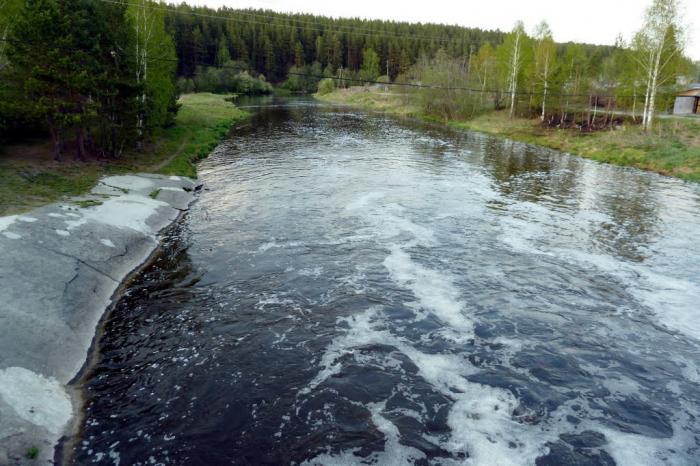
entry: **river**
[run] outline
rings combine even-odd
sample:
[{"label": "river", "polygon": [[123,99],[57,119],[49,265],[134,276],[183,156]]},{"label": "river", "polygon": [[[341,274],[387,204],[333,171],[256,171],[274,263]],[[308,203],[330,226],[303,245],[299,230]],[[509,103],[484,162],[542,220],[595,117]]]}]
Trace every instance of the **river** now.
[{"label": "river", "polygon": [[174,465],[264,464],[493,465],[699,465],[700,448],[700,186],[632,169],[610,166],[518,142],[316,103],[310,99],[272,99],[251,103],[252,121],[236,130],[198,168],[206,189],[181,223],[167,232],[158,260],[134,279],[106,322],[94,365],[85,375],[86,410],[72,460],[73,464]]}]

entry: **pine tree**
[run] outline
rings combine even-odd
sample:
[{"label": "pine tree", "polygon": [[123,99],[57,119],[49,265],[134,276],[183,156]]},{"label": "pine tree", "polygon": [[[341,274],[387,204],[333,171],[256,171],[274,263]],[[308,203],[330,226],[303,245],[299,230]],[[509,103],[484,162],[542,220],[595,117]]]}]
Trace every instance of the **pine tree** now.
[{"label": "pine tree", "polygon": [[380,68],[379,57],[375,51],[371,48],[368,48],[363,51],[362,57],[362,66],[360,72],[360,78],[367,81],[374,81],[380,74]]}]

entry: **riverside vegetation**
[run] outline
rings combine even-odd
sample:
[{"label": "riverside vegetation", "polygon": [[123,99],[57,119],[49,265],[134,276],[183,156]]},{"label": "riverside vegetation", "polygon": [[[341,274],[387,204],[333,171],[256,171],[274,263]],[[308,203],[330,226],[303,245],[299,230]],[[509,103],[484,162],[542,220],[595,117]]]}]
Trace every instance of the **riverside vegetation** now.
[{"label": "riverside vegetation", "polygon": [[537,119],[522,117],[509,118],[507,109],[485,112],[469,117],[447,117],[430,112],[422,103],[420,92],[393,91],[388,93],[383,87],[361,87],[357,86],[316,95],[319,100],[332,103],[353,105],[368,110],[378,111],[403,117],[412,117],[434,122],[445,123],[452,127],[497,135],[524,142],[536,144],[607,163],[638,168],[693,181],[700,182],[700,118],[666,118],[658,119],[652,131],[648,133],[630,118],[617,118],[616,124],[594,131],[583,131],[577,127],[553,127]]},{"label": "riverside vegetation", "polygon": [[78,195],[88,191],[102,175],[135,172],[151,172],[163,174],[195,177],[196,171],[195,162],[209,153],[229,130],[232,125],[246,118],[248,114],[227,101],[227,95],[201,93],[182,95],[179,100],[181,106],[173,124],[151,140],[141,151],[129,150],[118,159],[96,159],[81,163],[61,163],[52,160],[46,142],[4,146],[0,155],[0,216],[19,212],[69,196]]},{"label": "riverside vegetation", "polygon": [[627,45],[620,37],[604,56],[594,58],[579,44],[556,45],[547,23],[539,23],[530,37],[520,21],[496,48],[486,44],[460,61],[441,48],[432,56],[423,55],[393,81],[386,75],[382,86],[347,89],[353,80],[323,80],[316,95],[322,100],[358,105],[366,108],[442,122],[455,127],[476,130],[543,145],[605,162],[632,166],[700,182],[700,120],[656,118],[660,112],[666,113],[672,108],[676,92],[691,80],[700,79],[698,66],[684,56],[685,34],[680,15],[680,2],[676,0],[655,0],[646,12],[644,24]]}]

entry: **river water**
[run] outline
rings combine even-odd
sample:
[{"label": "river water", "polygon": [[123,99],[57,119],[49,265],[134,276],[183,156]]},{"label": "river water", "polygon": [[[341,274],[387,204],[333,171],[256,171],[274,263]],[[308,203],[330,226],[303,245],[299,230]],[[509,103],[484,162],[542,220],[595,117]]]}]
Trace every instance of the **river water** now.
[{"label": "river water", "polygon": [[700,191],[698,186],[640,171],[601,164],[520,143],[299,100],[272,99],[250,108],[255,114],[250,124],[238,129],[199,167],[206,189],[182,223],[169,231],[159,260],[136,278],[107,321],[97,361],[83,381],[88,402],[72,463],[211,465],[227,464],[528,465],[699,465],[700,458]]}]

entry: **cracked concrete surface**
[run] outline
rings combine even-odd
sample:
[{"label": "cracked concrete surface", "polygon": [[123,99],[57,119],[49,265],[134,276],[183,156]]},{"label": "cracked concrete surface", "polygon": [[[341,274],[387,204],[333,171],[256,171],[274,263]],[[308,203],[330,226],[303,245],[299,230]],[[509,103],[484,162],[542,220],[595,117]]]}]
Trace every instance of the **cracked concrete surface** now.
[{"label": "cracked concrete surface", "polygon": [[[0,217],[0,379],[0,465],[53,463],[55,446],[69,428],[78,408],[67,385],[78,374],[85,362],[98,325],[122,280],[145,261],[158,245],[158,233],[177,219],[181,212],[188,209],[198,185],[186,178],[141,174],[104,177],[88,195],[66,202],[49,205],[18,216]],[[33,447],[39,448],[39,456],[31,461],[26,453]]]}]

